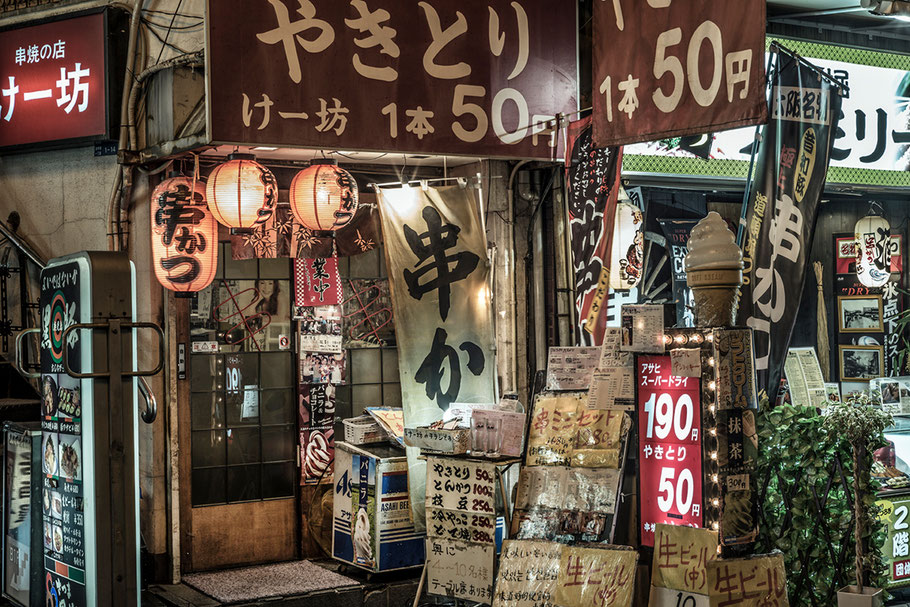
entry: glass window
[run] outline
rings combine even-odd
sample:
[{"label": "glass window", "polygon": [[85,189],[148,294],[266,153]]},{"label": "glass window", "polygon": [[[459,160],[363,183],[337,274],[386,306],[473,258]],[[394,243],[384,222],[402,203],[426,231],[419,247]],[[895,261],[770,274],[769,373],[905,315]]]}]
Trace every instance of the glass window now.
[{"label": "glass window", "polygon": [[[193,506],[293,497],[296,490],[296,400],[294,387],[296,380],[292,342],[290,259],[232,261],[230,245],[222,243],[222,261],[218,277],[209,288],[195,296],[191,305],[190,332],[192,342],[202,342],[190,356],[192,500]],[[213,341],[218,351],[209,353]]]}]

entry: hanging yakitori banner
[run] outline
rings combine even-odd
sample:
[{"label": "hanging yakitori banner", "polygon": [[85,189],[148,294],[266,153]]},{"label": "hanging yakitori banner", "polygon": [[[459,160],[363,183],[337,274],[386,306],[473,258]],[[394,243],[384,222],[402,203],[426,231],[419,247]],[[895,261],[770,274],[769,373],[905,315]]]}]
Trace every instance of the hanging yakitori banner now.
[{"label": "hanging yakitori banner", "polygon": [[767,107],[765,99],[765,0],[741,0],[722,2],[706,0],[599,0],[594,2],[593,70],[594,74],[594,141],[602,147],[731,129],[735,127],[761,123],[767,120]]},{"label": "hanging yakitori banner", "polygon": [[[440,188],[401,188],[380,190],[380,211],[396,329],[405,427],[424,426],[440,419],[452,403],[495,403],[496,366],[493,353],[493,329],[486,240],[475,190],[458,186]],[[415,450],[409,449],[409,478],[416,525],[423,521],[425,465],[417,462]]]},{"label": "hanging yakitori banner", "polygon": [[767,390],[771,403],[775,400],[800,301],[816,224],[818,205],[824,186],[840,110],[841,98],[838,88],[814,68],[778,51],[771,95],[771,122],[764,127],[747,208],[743,250],[745,266],[738,321],[753,328],[759,388]]},{"label": "hanging yakitori banner", "polygon": [[591,117],[569,124],[566,161],[567,173],[569,214],[575,283],[578,345],[601,345],[607,321],[607,307],[610,288],[610,258],[618,195],[622,153],[621,148],[598,148],[593,145]]}]

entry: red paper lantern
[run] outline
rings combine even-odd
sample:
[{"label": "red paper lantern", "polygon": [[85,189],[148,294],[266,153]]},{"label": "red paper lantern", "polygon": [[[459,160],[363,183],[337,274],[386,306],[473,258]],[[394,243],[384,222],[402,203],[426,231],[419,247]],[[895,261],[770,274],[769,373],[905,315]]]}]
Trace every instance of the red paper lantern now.
[{"label": "red paper lantern", "polygon": [[152,255],[156,278],[165,287],[180,294],[190,294],[200,291],[210,284],[217,270],[218,226],[205,201],[205,191],[202,183],[175,173],[155,188],[151,197]]},{"label": "red paper lantern", "polygon": [[354,218],[358,205],[358,189],[355,179],[345,170],[337,166],[334,160],[313,160],[310,166],[297,174],[290,185],[289,198],[292,211],[298,222],[310,230],[335,230],[346,225]]},{"label": "red paper lantern", "polygon": [[277,202],[278,194],[277,182],[271,171],[257,162],[254,156],[246,154],[233,154],[228,156],[227,161],[215,168],[209,177],[206,186],[206,195],[209,207],[216,220],[227,227],[235,229],[249,229],[268,220],[272,213]]}]

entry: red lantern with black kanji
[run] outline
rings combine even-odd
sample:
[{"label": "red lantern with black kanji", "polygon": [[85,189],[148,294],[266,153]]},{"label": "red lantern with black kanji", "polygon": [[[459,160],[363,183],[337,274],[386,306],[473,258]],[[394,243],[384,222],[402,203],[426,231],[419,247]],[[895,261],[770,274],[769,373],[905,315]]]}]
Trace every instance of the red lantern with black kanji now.
[{"label": "red lantern with black kanji", "polygon": [[150,207],[151,218],[152,254],[155,276],[162,285],[180,295],[190,295],[207,287],[212,281],[217,269],[218,225],[206,204],[204,187],[202,183],[174,172],[153,191]]},{"label": "red lantern with black kanji", "polygon": [[312,161],[310,166],[297,174],[290,185],[289,198],[292,211],[298,222],[308,229],[316,231],[336,230],[346,225],[354,218],[358,205],[358,188],[355,180],[351,174],[342,168],[337,166],[334,160],[322,159]]},{"label": "red lantern with black kanji", "polygon": [[247,154],[233,154],[228,156],[227,161],[215,168],[209,176],[206,186],[206,196],[210,210],[218,222],[232,229],[249,229],[257,226],[270,218],[277,203],[278,195],[277,181],[271,171],[256,161],[254,156]]}]

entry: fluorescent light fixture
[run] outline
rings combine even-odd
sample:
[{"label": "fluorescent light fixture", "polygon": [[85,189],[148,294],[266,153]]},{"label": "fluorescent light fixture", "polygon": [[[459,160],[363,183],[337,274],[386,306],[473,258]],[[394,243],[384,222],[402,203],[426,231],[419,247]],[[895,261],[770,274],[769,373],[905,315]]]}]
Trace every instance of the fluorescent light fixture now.
[{"label": "fluorescent light fixture", "polygon": [[262,146],[257,146],[252,148],[253,151],[275,151],[279,149],[278,147]]},{"label": "fluorescent light fixture", "polygon": [[910,0],[861,0],[861,6],[876,15],[893,17],[903,20],[910,20]]}]

